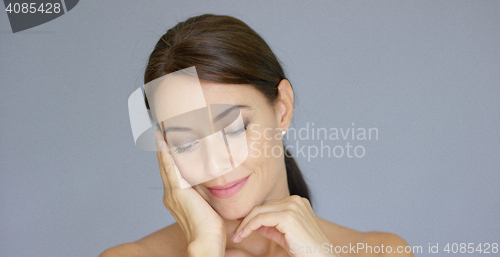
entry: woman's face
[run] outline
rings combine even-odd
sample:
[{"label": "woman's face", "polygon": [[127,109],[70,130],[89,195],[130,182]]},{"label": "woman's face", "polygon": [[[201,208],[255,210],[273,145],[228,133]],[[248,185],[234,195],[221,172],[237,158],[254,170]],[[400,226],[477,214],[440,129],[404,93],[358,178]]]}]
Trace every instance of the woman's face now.
[{"label": "woman's face", "polygon": [[[192,183],[194,188],[223,218],[231,220],[245,217],[254,206],[259,205],[268,200],[285,198],[289,194],[286,179],[286,173],[283,154],[282,129],[287,130],[293,111],[293,94],[290,100],[285,97],[274,104],[270,104],[262,93],[250,85],[239,85],[200,81],[203,95],[208,106],[222,106],[221,111],[226,106],[237,106],[241,114],[237,120],[224,129],[227,144],[233,144],[246,147],[244,154],[237,154],[233,148],[229,151],[233,156],[229,157],[230,161],[216,154],[204,154],[203,164],[207,167],[217,162],[219,174],[206,168],[204,175],[197,174],[198,178],[191,178],[189,173],[180,173],[189,182],[198,179],[201,183]],[[200,161],[195,159],[195,151],[202,151],[202,144],[190,145],[190,149],[182,151],[171,151],[174,160],[181,170],[187,170],[191,168],[200,167]],[[167,136],[167,142],[170,148],[175,138],[182,136],[189,138],[190,134],[183,131],[176,131]],[[214,152],[225,152],[224,144],[216,149],[210,149]],[[230,162],[239,162],[235,166],[233,170]],[[202,131],[204,128],[195,128],[194,131]],[[177,161],[190,159],[189,163]],[[212,113],[218,113],[212,109]],[[217,137],[214,133],[211,137]]]},{"label": "woman's face", "polygon": [[[271,105],[263,94],[252,86],[248,85],[231,85],[202,82],[202,89],[208,104],[227,104],[243,106],[240,110],[247,129],[246,133],[248,150],[248,156],[242,164],[230,172],[224,175],[194,187],[223,218],[230,219],[243,218],[254,206],[261,205],[265,200],[284,198],[288,192],[286,184],[286,173],[284,163],[282,136],[282,117],[279,106]],[[228,198],[221,198],[213,188],[243,179],[243,185],[236,194]],[[285,189],[279,180],[281,176],[281,182],[285,181]]]}]

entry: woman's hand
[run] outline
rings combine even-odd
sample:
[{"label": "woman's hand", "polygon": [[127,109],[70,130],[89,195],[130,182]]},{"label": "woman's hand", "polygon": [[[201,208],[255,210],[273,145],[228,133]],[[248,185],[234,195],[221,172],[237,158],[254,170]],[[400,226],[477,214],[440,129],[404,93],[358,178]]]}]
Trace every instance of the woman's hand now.
[{"label": "woman's hand", "polygon": [[161,132],[157,130],[155,133],[158,149],[157,155],[164,188],[163,202],[165,206],[177,221],[185,234],[189,243],[188,250],[192,256],[201,256],[205,255],[214,256],[224,256],[226,240],[226,231],[224,221],[202,197],[197,191],[190,187],[181,189],[180,184],[183,179],[177,174],[175,165],[171,156],[166,142]]},{"label": "woman's hand", "polygon": [[[288,252],[290,256],[306,256],[305,250],[308,245],[312,250],[316,246],[321,248],[324,243],[331,244],[322,229],[314,213],[308,200],[296,195],[280,200],[267,202],[263,205],[254,207],[252,211],[244,218],[240,224],[231,235],[232,240],[237,243],[241,241],[255,231],[276,242],[284,248]],[[337,256],[333,253],[325,253],[321,252],[316,256]],[[305,253],[300,253],[297,249],[301,246]],[[308,253],[307,256],[312,256]]]}]

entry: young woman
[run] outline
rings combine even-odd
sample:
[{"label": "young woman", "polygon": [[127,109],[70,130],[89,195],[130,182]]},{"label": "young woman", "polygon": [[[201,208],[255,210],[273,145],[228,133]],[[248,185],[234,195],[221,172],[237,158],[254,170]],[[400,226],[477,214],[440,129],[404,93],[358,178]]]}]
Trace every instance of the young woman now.
[{"label": "young woman", "polygon": [[332,223],[316,216],[309,202],[309,190],[293,158],[285,150],[278,154],[264,154],[265,149],[283,148],[282,134],[286,132],[293,117],[294,95],[290,82],[286,78],[279,61],[261,37],[244,23],[232,17],[207,14],[191,18],[178,24],[161,37],[150,56],[145,75],[145,83],[186,68],[195,66],[207,104],[226,104],[240,107],[244,126],[235,132],[244,132],[248,145],[248,156],[242,164],[223,175],[185,189],[180,188],[172,157],[194,150],[191,145],[184,146],[182,152],[169,150],[170,144],[158,130],[155,134],[158,146],[157,154],[164,187],[164,204],[177,222],[137,241],[116,246],[103,252],[101,257],[116,256],[414,256],[408,250],[406,242],[397,235],[379,232],[359,232]]}]

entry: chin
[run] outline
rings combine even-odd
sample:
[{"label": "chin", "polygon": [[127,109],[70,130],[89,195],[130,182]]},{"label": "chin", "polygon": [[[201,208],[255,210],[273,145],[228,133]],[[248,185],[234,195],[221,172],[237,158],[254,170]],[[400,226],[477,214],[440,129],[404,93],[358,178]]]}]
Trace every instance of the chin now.
[{"label": "chin", "polygon": [[221,204],[217,206],[212,206],[215,210],[223,219],[228,220],[234,220],[241,219],[245,217],[248,215],[255,205],[249,205],[248,202],[250,201],[246,201],[246,203],[242,204],[233,203],[231,204],[225,203],[227,204]]},{"label": "chin", "polygon": [[242,219],[250,212],[244,213],[246,214],[234,213],[224,213],[218,212],[221,217],[225,220],[235,220]]}]

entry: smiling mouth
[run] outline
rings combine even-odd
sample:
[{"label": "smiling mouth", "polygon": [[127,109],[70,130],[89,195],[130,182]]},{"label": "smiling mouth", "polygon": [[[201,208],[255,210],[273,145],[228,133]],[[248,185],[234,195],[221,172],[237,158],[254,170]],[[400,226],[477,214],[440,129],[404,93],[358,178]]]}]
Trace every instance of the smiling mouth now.
[{"label": "smiling mouth", "polygon": [[218,186],[208,187],[207,188],[213,196],[218,197],[216,198],[224,199],[229,198],[235,195],[244,187],[250,176],[251,175],[247,176],[247,177],[233,181],[223,185]]}]

